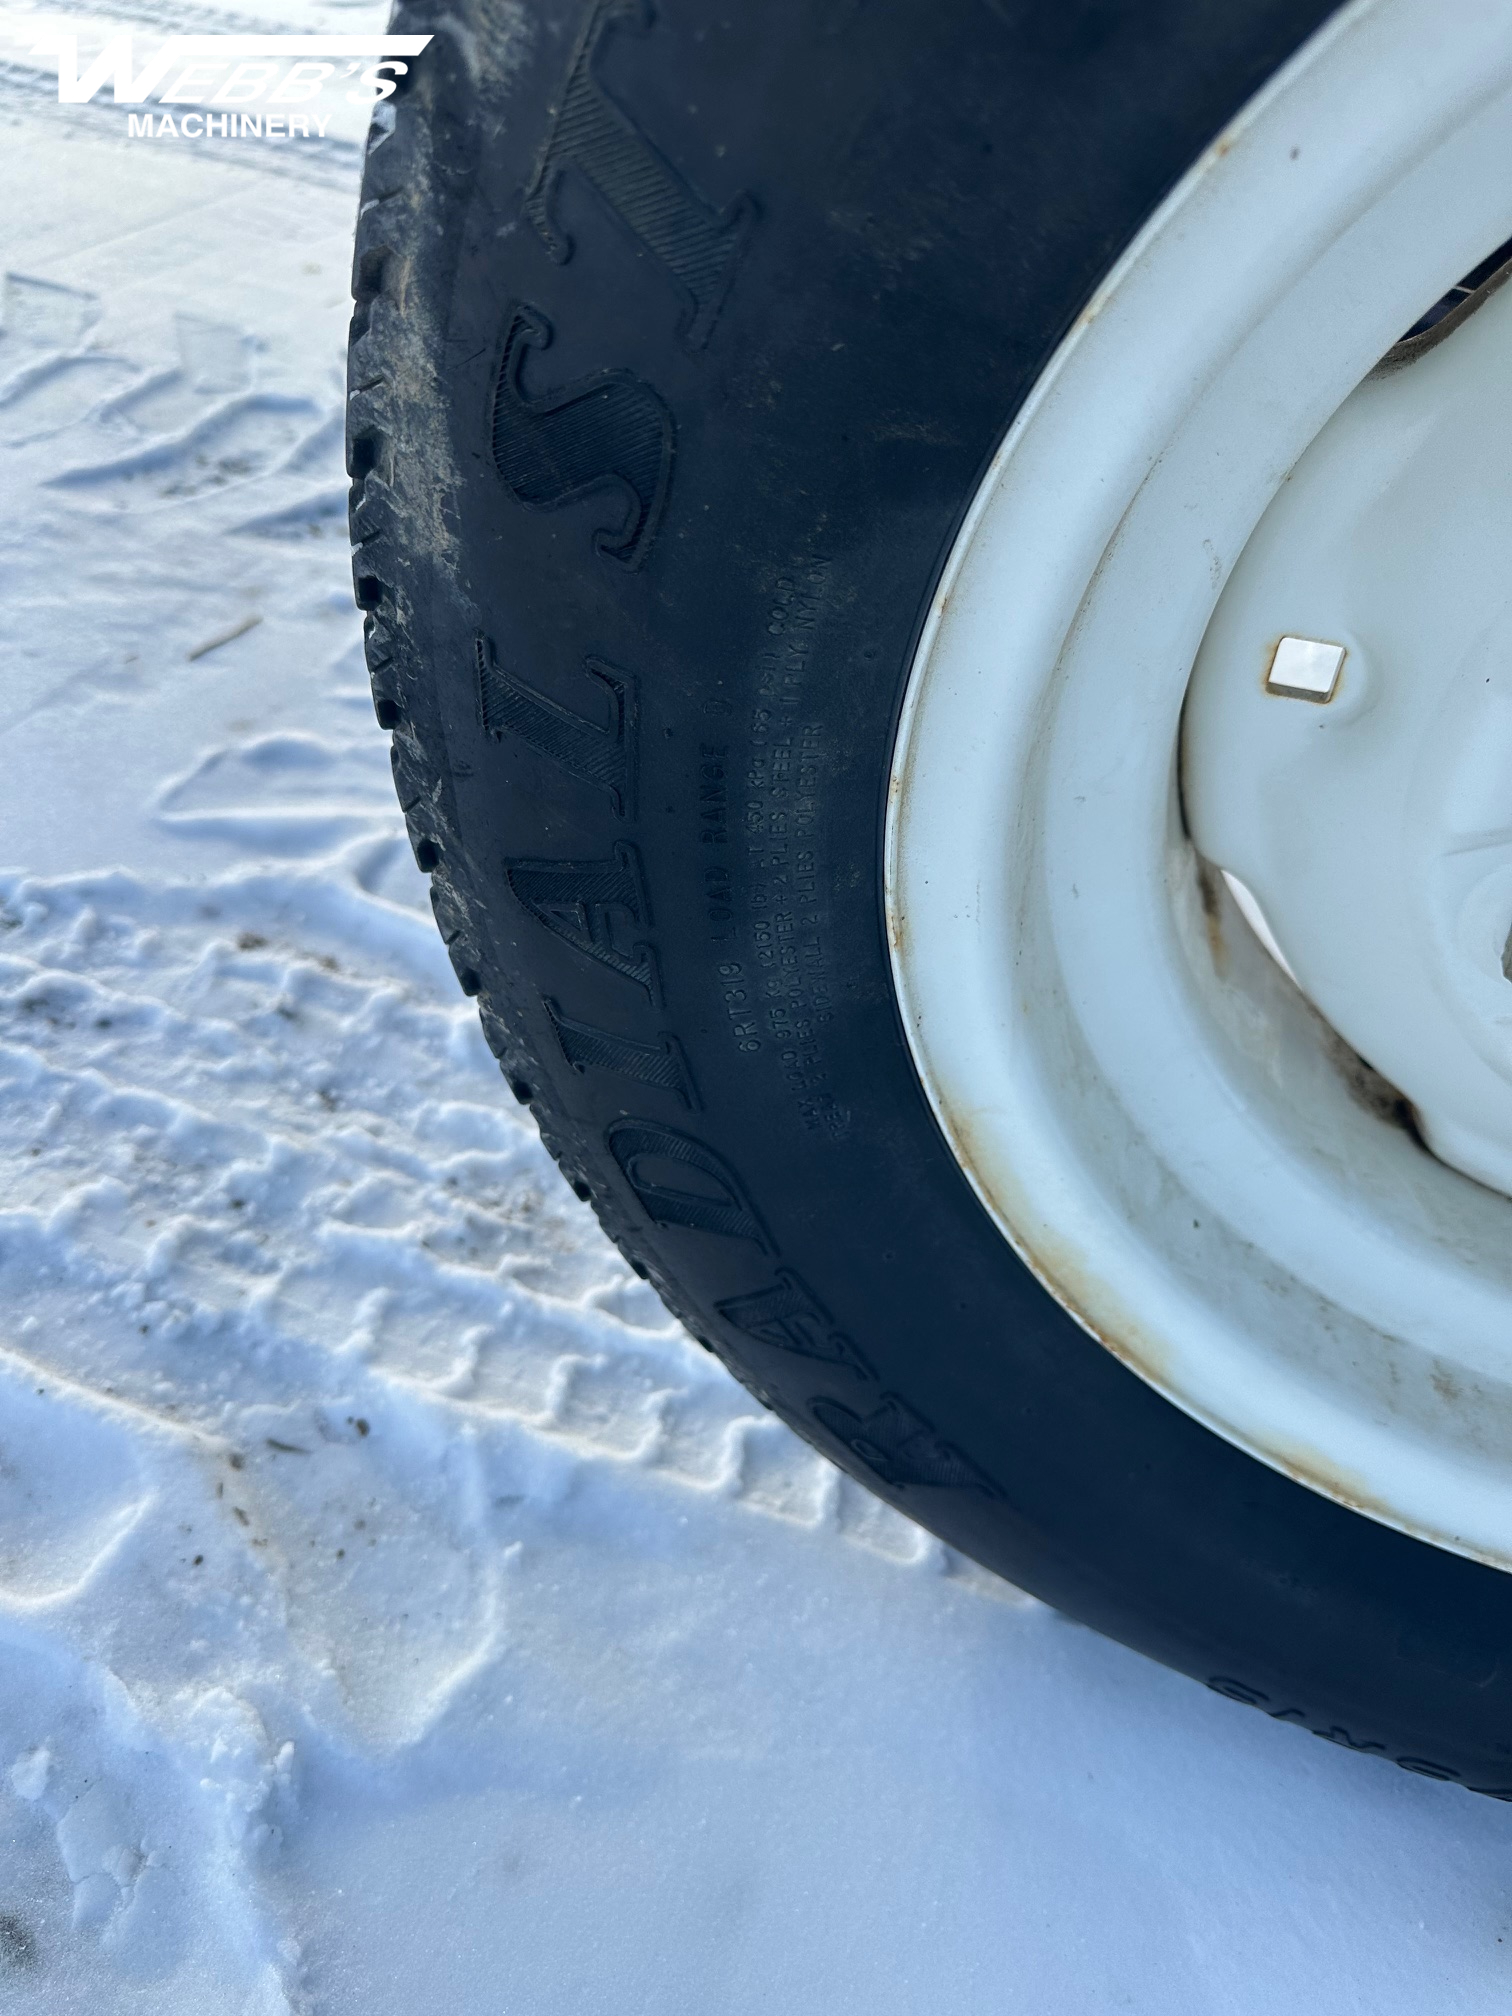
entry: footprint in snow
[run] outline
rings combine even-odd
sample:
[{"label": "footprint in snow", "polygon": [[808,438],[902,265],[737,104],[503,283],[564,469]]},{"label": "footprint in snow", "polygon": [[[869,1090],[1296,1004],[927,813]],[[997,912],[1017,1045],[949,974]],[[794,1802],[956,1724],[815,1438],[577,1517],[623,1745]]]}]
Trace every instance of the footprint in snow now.
[{"label": "footprint in snow", "polygon": [[48,479],[48,487],[71,491],[92,508],[121,512],[168,507],[236,488],[272,470],[296,452],[324,417],[323,409],[311,399],[268,392],[234,396],[175,438],[159,441],[105,461],[77,466]]},{"label": "footprint in snow", "polygon": [[163,787],[155,810],[159,823],[187,836],[222,840],[264,855],[319,857],[356,838],[386,834],[398,823],[383,743],[370,735],[342,742],[305,733],[267,735],[208,752],[189,772]]}]

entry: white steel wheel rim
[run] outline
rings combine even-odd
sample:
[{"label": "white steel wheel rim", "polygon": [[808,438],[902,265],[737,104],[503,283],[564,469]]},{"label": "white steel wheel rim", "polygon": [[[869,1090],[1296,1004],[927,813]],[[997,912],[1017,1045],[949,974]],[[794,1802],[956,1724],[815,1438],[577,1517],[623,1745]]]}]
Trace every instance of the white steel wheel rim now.
[{"label": "white steel wheel rim", "polygon": [[895,754],[887,831],[887,905],[895,984],[916,1063],[942,1129],[983,1202],[1020,1256],[1084,1327],[1182,1408],[1258,1458],[1358,1510],[1465,1555],[1512,1566],[1512,1200],[1451,1171],[1380,1110],[1328,1028],[1294,991],[1199,863],[1180,821],[1175,765],[1183,695],[1226,579],[1288,471],[1403,330],[1512,232],[1512,5],[1447,0],[1357,0],[1317,34],[1217,141],[1143,231],[1061,346],[981,483],[945,572],[911,670]]}]

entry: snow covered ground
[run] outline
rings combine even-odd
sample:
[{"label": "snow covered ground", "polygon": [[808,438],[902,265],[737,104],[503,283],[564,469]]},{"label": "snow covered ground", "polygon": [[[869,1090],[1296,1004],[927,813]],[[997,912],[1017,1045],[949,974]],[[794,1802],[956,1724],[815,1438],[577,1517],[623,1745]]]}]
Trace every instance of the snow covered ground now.
[{"label": "snow covered ground", "polygon": [[[1141,1661],[980,1575],[839,1477],[768,1418],[671,1324],[564,1187],[501,1083],[443,956],[401,830],[366,689],[345,544],[340,389],[357,147],[350,133],[306,149],[129,142],[116,107],[59,108],[43,66],[0,59],[4,295],[0,337],[0,1164],[0,2011],[498,2016],[894,2016],[1123,2011],[1189,2016],[1502,2010],[1512,1984],[1512,1811],[1311,1742]],[[239,27],[378,26],[380,10],[328,0],[287,18],[241,14]],[[214,27],[216,10],[170,1],[116,10],[140,29]]]}]

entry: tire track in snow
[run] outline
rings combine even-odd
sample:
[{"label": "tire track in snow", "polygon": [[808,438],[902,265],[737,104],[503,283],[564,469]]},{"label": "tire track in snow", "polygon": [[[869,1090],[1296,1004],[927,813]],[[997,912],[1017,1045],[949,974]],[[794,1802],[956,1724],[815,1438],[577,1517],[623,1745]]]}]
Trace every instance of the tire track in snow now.
[{"label": "tire track in snow", "polygon": [[[313,1393],[355,1410],[389,1400],[483,1423],[505,1421],[586,1461],[639,1467],[775,1516],[826,1526],[898,1562],[942,1561],[937,1543],[852,1484],[765,1414],[683,1335],[559,1181],[527,1120],[510,1110],[468,1004],[450,1001],[451,977],[427,920],[361,889],[367,841],[322,864],[226,876],[202,885],[154,885],[128,875],[0,882],[0,1142],[14,1171],[0,1223],[0,1275],[33,1354],[44,1331],[62,1372],[191,1420]],[[216,1371],[164,1381],[162,1337],[216,1339]],[[59,1320],[88,1303],[88,1324]]]}]

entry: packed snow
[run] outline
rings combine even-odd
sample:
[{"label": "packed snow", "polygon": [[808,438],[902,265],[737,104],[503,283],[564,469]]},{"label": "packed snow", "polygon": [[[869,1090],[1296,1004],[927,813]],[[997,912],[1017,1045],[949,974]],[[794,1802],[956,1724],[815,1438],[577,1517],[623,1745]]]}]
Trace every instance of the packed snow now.
[{"label": "packed snow", "polygon": [[[500,1079],[440,947],[394,805],[351,603],[340,436],[346,289],[361,132],[280,147],[129,141],[118,107],[59,105],[24,9],[0,11],[0,130],[5,158],[0,433],[4,463],[0,873],[0,2009],[215,2016],[587,2016],[863,2016],[1129,2011],[1158,2016],[1502,2009],[1512,1983],[1512,1811],[1306,1740],[1103,1641],[973,1568],[856,1488],[764,1414],[671,1322],[564,1186]],[[170,0],[65,18],[82,33],[213,29],[230,15]],[[286,19],[242,10],[239,28],[378,27],[379,9],[327,0]]]}]

